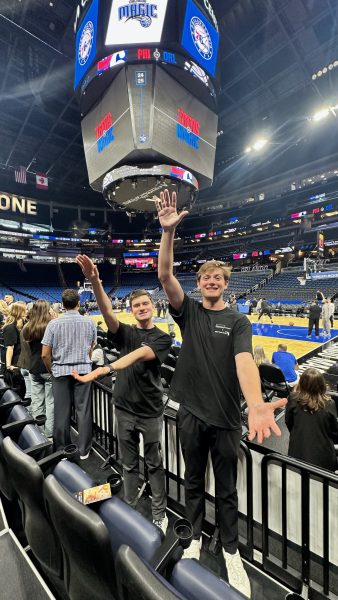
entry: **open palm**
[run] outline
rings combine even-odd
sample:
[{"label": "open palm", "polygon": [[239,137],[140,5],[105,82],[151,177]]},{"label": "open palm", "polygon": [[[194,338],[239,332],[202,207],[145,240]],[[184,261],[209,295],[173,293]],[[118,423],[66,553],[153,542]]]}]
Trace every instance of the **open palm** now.
[{"label": "open palm", "polygon": [[173,192],[172,197],[170,197],[169,191],[165,189],[165,192],[161,192],[160,196],[160,200],[156,204],[157,210],[160,223],[164,231],[175,229],[185,216],[188,215],[188,211],[182,211],[179,215],[177,212],[177,197],[176,192]]},{"label": "open palm", "polygon": [[85,255],[80,255],[76,257],[76,261],[79,266],[80,266],[85,277],[90,281],[92,281],[99,278],[99,275],[97,267],[89,257]]}]

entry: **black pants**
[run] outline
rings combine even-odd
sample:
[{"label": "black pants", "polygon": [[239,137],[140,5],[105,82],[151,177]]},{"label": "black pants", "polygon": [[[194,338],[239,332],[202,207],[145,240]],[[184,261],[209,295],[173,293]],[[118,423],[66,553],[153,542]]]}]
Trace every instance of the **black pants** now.
[{"label": "black pants", "polygon": [[309,317],[308,330],[308,335],[311,335],[313,328],[314,325],[315,327],[315,335],[318,336],[319,336],[319,318],[314,319],[314,318]]},{"label": "black pants", "polygon": [[263,315],[267,315],[270,319],[272,322],[272,315],[270,309],[263,309],[260,313],[258,318],[258,322]]},{"label": "black pants", "polygon": [[71,376],[53,377],[52,382],[54,401],[54,428],[53,433],[55,449],[56,451],[71,443],[70,432],[70,425],[72,404],[74,403],[77,418],[78,430],[78,444],[80,455],[84,456],[91,449],[92,441],[92,416],[90,392],[91,388],[91,382],[87,383],[81,383],[77,381]]},{"label": "black pants", "polygon": [[205,512],[205,475],[209,450],[211,454],[215,480],[215,497],[219,513],[221,541],[224,549],[232,554],[236,552],[238,544],[238,501],[236,485],[237,481],[237,466],[240,444],[241,430],[228,430],[208,425],[187,411],[184,407],[180,407],[177,416],[179,433],[183,456],[185,461],[185,492],[186,516],[193,524],[194,538],[200,538],[202,530],[202,524]]},{"label": "black pants", "polygon": [[164,518],[167,502],[163,463],[161,450],[161,446],[163,423],[163,416],[152,418],[143,418],[120,409],[116,408],[115,412],[119,449],[123,466],[124,488],[124,499],[130,505],[135,506],[137,501],[139,478],[139,451],[140,433],[143,437],[144,447],[144,457],[148,470],[149,481],[152,493],[152,511],[153,519],[158,520]]},{"label": "black pants", "polygon": [[334,315],[331,315],[330,318],[331,326],[333,329],[334,325]]}]

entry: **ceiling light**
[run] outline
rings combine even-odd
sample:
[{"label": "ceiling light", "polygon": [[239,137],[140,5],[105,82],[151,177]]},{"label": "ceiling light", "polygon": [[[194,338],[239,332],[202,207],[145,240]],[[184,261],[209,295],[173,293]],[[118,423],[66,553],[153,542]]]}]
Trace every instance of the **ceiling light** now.
[{"label": "ceiling light", "polygon": [[256,151],[260,151],[267,143],[267,139],[261,138],[259,139],[257,139],[253,145],[253,147]]},{"label": "ceiling light", "polygon": [[325,118],[329,115],[330,111],[329,107],[321,110],[316,112],[312,117],[312,120],[316,122],[321,120]]}]

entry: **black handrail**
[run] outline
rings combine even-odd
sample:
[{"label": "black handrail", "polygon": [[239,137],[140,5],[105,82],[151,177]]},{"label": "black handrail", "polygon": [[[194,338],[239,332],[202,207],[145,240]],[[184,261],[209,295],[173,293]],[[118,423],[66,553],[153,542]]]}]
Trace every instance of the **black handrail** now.
[{"label": "black handrail", "polygon": [[[301,478],[301,578],[302,584],[310,589],[313,584],[311,578],[311,565],[312,559],[310,549],[310,505],[311,501],[310,482],[314,480],[322,484],[323,494],[322,502],[323,524],[323,549],[322,566],[323,580],[322,585],[315,583],[316,591],[320,590],[324,595],[331,598],[330,591],[330,567],[329,534],[330,521],[329,516],[329,487],[338,489],[338,475],[301,461],[275,453],[271,453],[263,456],[261,464],[262,508],[262,546],[263,564],[265,571],[282,580],[286,584],[292,587],[292,578],[289,571],[288,554],[287,507],[287,470],[293,471],[299,474]],[[282,558],[280,567],[269,561],[269,482],[268,475],[270,465],[276,465],[281,467],[282,473],[281,479],[282,485],[281,493],[282,501]]]}]

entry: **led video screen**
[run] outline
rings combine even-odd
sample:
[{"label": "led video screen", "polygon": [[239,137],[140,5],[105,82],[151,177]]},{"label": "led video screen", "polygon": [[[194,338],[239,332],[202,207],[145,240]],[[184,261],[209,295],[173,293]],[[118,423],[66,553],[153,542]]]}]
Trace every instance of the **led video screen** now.
[{"label": "led video screen", "polygon": [[193,1],[194,0],[188,0],[187,4],[182,36],[181,43],[184,48],[191,56],[204,69],[213,76],[215,76],[216,70],[219,45],[219,33]]},{"label": "led video screen", "polygon": [[128,0],[112,0],[109,19],[105,41],[105,46],[115,45],[128,46],[131,44],[143,44],[160,43],[168,4],[168,0],[159,0],[144,2],[128,2]]},{"label": "led video screen", "polygon": [[92,64],[96,56],[98,32],[98,9],[99,7],[98,0],[93,0],[91,5],[77,33],[75,47],[76,51],[75,62],[74,89],[78,86]]},{"label": "led video screen", "polygon": [[127,86],[125,71],[121,71],[102,98],[82,121],[82,133],[89,180],[91,184],[101,177],[122,159],[129,154],[134,147],[134,142]]},{"label": "led video screen", "polygon": [[216,145],[218,119],[216,114],[206,107],[162,70],[158,68],[156,73],[154,107],[153,140],[152,144],[154,149],[177,163],[184,165],[188,169],[200,173],[209,179],[213,179],[214,164]]}]

